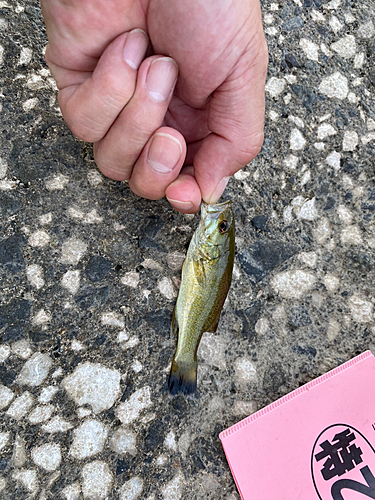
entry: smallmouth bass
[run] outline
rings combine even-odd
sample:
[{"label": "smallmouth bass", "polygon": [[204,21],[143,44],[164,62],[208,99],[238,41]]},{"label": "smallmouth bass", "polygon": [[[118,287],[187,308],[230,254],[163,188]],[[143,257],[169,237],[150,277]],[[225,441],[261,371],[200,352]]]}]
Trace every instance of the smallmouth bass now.
[{"label": "smallmouth bass", "polygon": [[209,205],[202,202],[200,223],[191,240],[183,266],[181,284],[172,319],[171,328],[172,333],[178,335],[178,344],[173,360],[168,382],[170,393],[175,394],[179,391],[186,395],[194,393],[196,389],[197,371],[197,351],[203,332],[216,332],[221,311],[231,283],[235,248],[235,224],[230,200],[223,203]]}]

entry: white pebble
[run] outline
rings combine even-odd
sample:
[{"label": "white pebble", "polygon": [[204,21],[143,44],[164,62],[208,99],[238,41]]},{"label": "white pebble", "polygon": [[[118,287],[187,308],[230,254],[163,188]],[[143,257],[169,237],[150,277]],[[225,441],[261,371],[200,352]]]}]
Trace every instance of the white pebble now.
[{"label": "white pebble", "polygon": [[[168,253],[167,258],[167,262],[169,267],[174,270],[181,270],[185,259],[185,254],[180,252],[174,252],[172,253]],[[241,174],[241,178],[244,174],[246,176],[245,177],[239,180],[243,180],[248,176],[248,172],[240,171],[236,174]],[[238,180],[238,175],[237,178]]]},{"label": "white pebble", "polygon": [[330,273],[327,273],[325,277],[323,278],[323,282],[327,289],[330,293],[333,293],[337,291],[340,285],[340,279],[336,276]]},{"label": "white pebble", "polygon": [[375,28],[373,23],[371,19],[365,23],[359,26],[358,31],[357,33],[359,37],[364,38],[371,38],[374,36],[375,32]]},{"label": "white pebble", "polygon": [[148,408],[152,405],[151,396],[151,390],[149,386],[146,386],[140,389],[139,389],[132,394],[128,400],[124,402],[119,404],[116,410],[116,416],[123,424],[127,425],[135,421],[144,410]]},{"label": "white pebble", "polygon": [[[371,131],[375,130],[375,120],[371,118],[368,118],[367,121],[367,128],[370,132]],[[0,164],[1,166],[1,162]]]},{"label": "white pebble", "polygon": [[334,98],[343,99],[347,97],[348,91],[348,81],[346,77],[339,72],[336,72],[331,75],[323,79],[319,87],[319,91],[330,98]]},{"label": "white pebble", "polygon": [[68,239],[63,243],[62,248],[62,252],[60,262],[64,264],[70,264],[77,265],[86,252],[87,250],[87,244],[82,240],[73,237]]},{"label": "white pebble", "polygon": [[330,318],[327,331],[327,335],[328,341],[332,342],[333,341],[337,338],[340,333],[341,328],[340,325],[335,319],[331,318]]},{"label": "white pebble", "polygon": [[360,97],[355,94],[356,93],[350,92],[349,91],[347,98],[350,103],[355,104],[359,102],[360,101]]},{"label": "white pebble", "polygon": [[371,132],[361,137],[361,143],[365,145],[374,140],[375,140],[375,132]]},{"label": "white pebble", "polygon": [[256,369],[251,360],[245,357],[241,357],[236,360],[235,363],[236,380],[241,384],[245,384],[250,381],[254,380],[256,377]]},{"label": "white pebble", "polygon": [[32,322],[35,325],[42,325],[47,323],[51,321],[52,318],[50,314],[43,309],[41,309],[41,310],[37,312],[35,316],[33,317]]},{"label": "white pebble", "polygon": [[104,500],[110,493],[113,480],[113,477],[108,465],[102,461],[94,461],[83,466],[82,471],[82,489],[84,500]]},{"label": "white pebble", "polygon": [[33,286],[37,289],[39,289],[43,287],[45,283],[43,276],[43,270],[41,266],[36,264],[32,264],[26,268],[26,275],[28,279],[32,286]]},{"label": "white pebble", "polygon": [[45,181],[45,185],[47,190],[50,191],[60,190],[64,189],[69,182],[69,178],[61,174],[58,174],[53,177]]},{"label": "white pebble", "polygon": [[96,209],[94,209],[87,213],[83,219],[83,223],[89,224],[93,224],[100,223],[103,221],[103,217],[101,217],[98,213]]},{"label": "white pebble", "polygon": [[302,206],[297,215],[298,218],[309,221],[312,221],[316,219],[318,215],[318,213],[315,202],[316,201],[315,197],[310,200],[306,201]]},{"label": "white pebble", "polygon": [[6,447],[8,443],[10,436],[10,432],[0,432],[0,451]]},{"label": "white pebble", "polygon": [[337,132],[335,128],[331,125],[328,123],[322,123],[322,124],[318,126],[317,135],[318,139],[323,140],[321,139],[325,139],[325,138],[336,134]]},{"label": "white pebble", "polygon": [[77,482],[71,484],[67,486],[61,491],[61,495],[66,498],[64,499],[66,500],[79,500],[80,496],[81,490],[79,482]]},{"label": "white pebble", "polygon": [[46,246],[49,242],[50,241],[50,237],[46,232],[42,230],[38,230],[30,235],[28,242],[33,247],[41,247],[39,248]]},{"label": "white pebble", "polygon": [[326,157],[326,163],[336,170],[339,170],[341,167],[340,162],[341,158],[341,154],[339,152],[333,151]]},{"label": "white pebble", "polygon": [[58,391],[60,389],[56,386],[47,386],[42,389],[40,395],[38,399],[40,403],[47,403],[51,401],[54,397]]},{"label": "white pebble", "polygon": [[0,345],[0,363],[4,363],[7,358],[9,357],[11,350],[10,346],[6,345]]},{"label": "white pebble", "polygon": [[19,385],[28,385],[31,387],[35,387],[41,385],[48,375],[50,369],[52,365],[52,360],[47,354],[43,354],[37,351],[25,364],[22,369],[16,380]]},{"label": "white pebble", "polygon": [[356,43],[354,35],[347,35],[331,45],[331,49],[337,53],[342,57],[346,59],[350,58],[354,56],[356,52]]},{"label": "white pebble", "polygon": [[77,408],[76,412],[78,417],[81,419],[82,419],[92,414],[92,411],[90,409],[81,407],[79,408]]},{"label": "white pebble", "polygon": [[291,169],[293,170],[296,168],[299,158],[296,156],[291,154],[286,156],[283,162],[286,167]]},{"label": "white pebble", "polygon": [[273,98],[277,98],[284,90],[286,85],[286,83],[285,79],[281,78],[281,79],[275,77],[271,77],[267,82],[265,89]]},{"label": "white pebble", "polygon": [[79,220],[83,219],[84,215],[84,212],[80,209],[75,206],[72,206],[68,208],[67,213],[70,218]]},{"label": "white pebble", "polygon": [[143,365],[138,361],[140,360],[134,360],[134,361],[131,366],[132,370],[136,373],[138,373],[143,370]]},{"label": "white pebble", "polygon": [[266,27],[265,32],[268,35],[273,36],[277,35],[278,31],[276,27],[272,26],[270,27]]},{"label": "white pebble", "polygon": [[79,427],[73,431],[73,441],[69,451],[69,455],[77,459],[81,460],[99,453],[103,450],[108,434],[108,430],[102,423],[92,419],[86,421]]},{"label": "white pebble", "polygon": [[59,444],[49,443],[38,447],[31,450],[31,456],[34,463],[45,470],[49,472],[55,471],[59,466],[61,462],[61,453]]},{"label": "white pebble", "polygon": [[55,416],[47,423],[42,426],[42,428],[43,432],[53,434],[61,432],[65,432],[73,428],[73,425],[61,417],[59,416]]},{"label": "white pebble", "polygon": [[33,53],[32,49],[27,47],[23,47],[21,50],[20,56],[19,58],[18,65],[25,65],[29,64],[32,58],[32,55]]},{"label": "white pebble", "polygon": [[16,481],[20,483],[23,487],[31,493],[36,494],[39,488],[37,473],[35,470],[19,470],[21,471],[16,471],[12,474],[12,478]]},{"label": "white pebble", "polygon": [[270,328],[269,322],[267,318],[261,317],[256,323],[254,327],[255,332],[259,335],[266,335]]},{"label": "white pebble", "polygon": [[6,160],[0,157],[0,179],[2,179],[6,176],[8,165]]},{"label": "white pebble", "polygon": [[363,52],[359,52],[361,53],[357,53],[354,59],[354,68],[357,69],[363,68],[361,67],[363,66],[365,59],[365,53]]},{"label": "white pebble", "polygon": [[325,143],[321,142],[315,142],[314,145],[315,149],[320,150],[318,151],[323,151],[325,148]]},{"label": "white pebble", "polygon": [[304,128],[304,123],[302,119],[296,116],[290,115],[289,115],[288,119],[298,127],[300,128]]},{"label": "white pebble", "polygon": [[125,350],[130,349],[136,347],[139,343],[139,338],[135,336],[131,336],[128,341],[122,341],[120,345],[123,350]]},{"label": "white pebble", "polygon": [[311,11],[311,15],[312,19],[316,22],[324,23],[325,21],[325,16],[319,11],[315,9],[312,9]]},{"label": "white pebble", "polygon": [[1,384],[0,385],[0,410],[4,409],[5,407],[9,405],[12,400],[14,396],[14,394],[12,390],[11,390],[7,387]]},{"label": "white pebble", "polygon": [[269,116],[272,121],[277,121],[277,119],[278,119],[280,115],[275,111],[274,110],[270,110],[269,112]]},{"label": "white pebble", "polygon": [[20,420],[31,408],[33,404],[34,400],[33,396],[27,391],[22,394],[22,395],[15,399],[11,405],[8,409],[6,413],[9,416],[16,419],[16,420]]},{"label": "white pebble", "polygon": [[127,286],[135,288],[137,287],[139,283],[140,277],[139,273],[132,271],[131,272],[127,272],[121,279],[121,283]]},{"label": "white pebble", "polygon": [[25,112],[29,111],[35,108],[39,103],[39,99],[35,97],[27,100],[22,104],[22,107]]},{"label": "white pebble", "polygon": [[142,493],[143,489],[143,480],[139,477],[134,477],[124,483],[119,492],[119,500],[135,500],[139,498]]},{"label": "white pebble", "polygon": [[279,273],[271,279],[271,285],[275,290],[278,293],[284,298],[291,298],[300,299],[315,286],[316,280],[315,276],[310,272],[302,270],[292,270]]},{"label": "white pebble", "polygon": [[12,460],[14,467],[19,468],[23,467],[27,459],[26,449],[25,445],[25,441],[18,435],[17,434],[15,441],[13,449],[13,453]]},{"label": "white pebble", "polygon": [[336,16],[332,15],[329,21],[329,24],[331,28],[334,33],[338,33],[343,27],[343,25]]},{"label": "white pebble", "polygon": [[318,222],[318,223],[315,230],[314,231],[314,235],[316,240],[318,244],[323,244],[329,237],[331,233],[331,225],[328,219],[326,218],[321,218]]},{"label": "white pebble", "polygon": [[66,272],[63,276],[61,280],[61,286],[67,290],[73,295],[77,293],[79,289],[80,285],[80,271],[78,270],[71,270]]},{"label": "white pebble", "polygon": [[341,235],[341,240],[342,244],[351,245],[359,245],[363,243],[362,235],[361,232],[360,228],[356,225],[352,225],[342,230]]},{"label": "white pebble", "polygon": [[202,338],[199,347],[198,353],[199,357],[203,362],[216,367],[224,371],[226,368],[225,354],[226,344],[222,337],[218,336],[213,333],[206,333]]},{"label": "white pebble", "polygon": [[303,175],[301,179],[301,186],[303,186],[307,184],[311,179],[311,171],[309,170],[307,170]]},{"label": "white pebble", "polygon": [[26,85],[27,88],[31,90],[38,90],[44,88],[46,85],[43,79],[40,75],[35,74],[31,74],[27,80]]},{"label": "white pebble", "polygon": [[326,4],[324,4],[324,8],[330,10],[335,10],[341,5],[342,1],[343,0],[332,0]]},{"label": "white pebble", "polygon": [[365,323],[373,321],[372,309],[373,311],[373,304],[362,297],[354,293],[349,299],[349,306],[352,317],[354,320],[360,323]]},{"label": "white pebble", "polygon": [[287,93],[283,98],[284,103],[287,105],[289,104],[292,98],[292,94],[291,93]]},{"label": "white pebble", "polygon": [[101,319],[102,325],[107,326],[117,327],[120,328],[124,328],[125,324],[124,318],[121,314],[113,312],[105,312],[107,313],[103,313]]},{"label": "white pebble", "polygon": [[358,134],[354,131],[345,131],[344,136],[342,148],[343,148],[343,151],[353,151],[356,147],[358,144]]},{"label": "white pebble", "polygon": [[93,187],[95,187],[99,185],[103,182],[103,178],[99,171],[95,170],[91,170],[87,172],[87,177],[89,184]]},{"label": "white pebble", "polygon": [[341,206],[338,206],[337,211],[339,217],[343,224],[351,224],[353,219],[353,216],[349,209],[343,205],[339,205]]},{"label": "white pebble", "polygon": [[305,147],[306,141],[306,140],[300,130],[296,128],[295,128],[291,131],[290,138],[290,149],[295,150],[301,150]]},{"label": "white pebble", "polygon": [[316,265],[318,256],[317,256],[316,252],[301,252],[298,256],[301,261],[311,268],[314,268]]},{"label": "white pebble", "polygon": [[121,374],[116,370],[112,370],[100,364],[95,364],[90,362],[86,362],[78,365],[72,374],[63,379],[62,385],[70,397],[74,400],[77,405],[81,406],[86,404],[90,405],[94,413],[97,414],[112,407],[120,392],[120,384]]},{"label": "white pebble", "polygon": [[85,348],[84,344],[81,342],[76,340],[72,340],[71,345],[71,349],[76,352],[78,352],[84,350]]},{"label": "white pebble", "polygon": [[238,400],[240,401],[235,401],[235,402],[231,411],[232,411],[234,415],[241,417],[248,416],[256,412],[257,410],[257,403],[254,401],[242,401]]},{"label": "white pebble", "polygon": [[328,57],[332,57],[333,54],[324,43],[321,43],[320,48],[323,53]]},{"label": "white pebble", "polygon": [[161,294],[165,297],[170,300],[174,299],[177,295],[171,279],[167,277],[165,277],[158,281],[158,288]]},{"label": "white pebble", "polygon": [[307,58],[311,60],[318,61],[319,59],[319,46],[313,42],[307,39],[303,38],[300,41],[300,46],[301,48],[304,52]]},{"label": "white pebble", "polygon": [[184,476],[180,471],[162,490],[164,500],[180,500],[182,496],[184,487]]},{"label": "white pebble", "polygon": [[126,453],[130,454],[135,455],[137,451],[136,446],[136,434],[132,431],[124,426],[120,426],[113,434],[109,442],[109,447],[117,453],[122,455]]},{"label": "white pebble", "polygon": [[53,216],[51,212],[44,214],[39,217],[39,220],[40,224],[45,225],[49,224],[52,222],[53,218]]},{"label": "white pebble", "polygon": [[164,446],[168,449],[172,450],[173,451],[177,451],[176,435],[175,435],[174,431],[171,430],[166,436],[164,442]]},{"label": "white pebble", "polygon": [[52,405],[48,404],[46,405],[38,406],[29,414],[28,419],[31,424],[35,425],[45,421],[49,419],[56,408]]}]

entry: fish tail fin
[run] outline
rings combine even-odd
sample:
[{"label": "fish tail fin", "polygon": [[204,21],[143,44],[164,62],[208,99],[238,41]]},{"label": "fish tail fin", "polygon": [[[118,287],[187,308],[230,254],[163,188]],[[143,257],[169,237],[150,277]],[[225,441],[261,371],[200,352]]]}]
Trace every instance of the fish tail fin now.
[{"label": "fish tail fin", "polygon": [[188,362],[188,361],[177,362],[174,358],[173,360],[171,369],[168,380],[168,385],[170,393],[174,395],[181,391],[185,395],[193,394],[195,392],[197,383],[197,362],[195,361]]}]

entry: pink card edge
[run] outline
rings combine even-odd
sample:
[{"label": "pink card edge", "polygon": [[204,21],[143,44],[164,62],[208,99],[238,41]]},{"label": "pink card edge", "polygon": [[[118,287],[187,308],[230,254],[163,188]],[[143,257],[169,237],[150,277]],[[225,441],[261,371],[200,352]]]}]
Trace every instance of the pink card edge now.
[{"label": "pink card edge", "polygon": [[250,423],[260,418],[264,415],[274,410],[283,404],[298,396],[316,386],[319,385],[326,380],[342,372],[361,361],[373,355],[369,349],[364,352],[316,378],[289,393],[284,396],[244,419],[225,430],[220,433],[219,437],[221,441],[238,431]]}]

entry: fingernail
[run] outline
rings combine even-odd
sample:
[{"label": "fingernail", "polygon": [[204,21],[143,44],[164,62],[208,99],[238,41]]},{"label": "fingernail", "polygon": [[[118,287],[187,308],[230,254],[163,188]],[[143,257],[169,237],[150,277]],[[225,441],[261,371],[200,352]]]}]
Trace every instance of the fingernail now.
[{"label": "fingernail", "polygon": [[180,142],[174,137],[168,134],[162,133],[158,133],[153,136],[147,155],[147,160],[151,167],[158,172],[163,173],[171,172],[180,159],[182,152],[182,148]]},{"label": "fingernail", "polygon": [[230,177],[228,175],[227,177],[223,177],[219,182],[216,187],[207,201],[207,203],[211,204],[216,203],[224,191],[226,187]]},{"label": "fingernail", "polygon": [[167,198],[171,205],[173,205],[176,209],[181,210],[187,210],[193,207],[193,203],[188,201],[189,202],[178,201],[180,200],[175,200],[168,198]]},{"label": "fingernail", "polygon": [[139,29],[134,29],[127,36],[123,50],[123,57],[126,62],[130,67],[134,69],[138,69],[141,63],[145,56],[148,45],[148,39],[147,35],[143,30]]},{"label": "fingernail", "polygon": [[148,73],[146,80],[146,86],[149,93],[154,100],[161,102],[167,100],[173,88],[177,78],[178,70],[177,66],[173,59],[168,57],[162,57],[152,61]]}]

